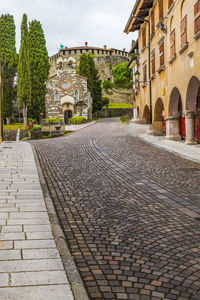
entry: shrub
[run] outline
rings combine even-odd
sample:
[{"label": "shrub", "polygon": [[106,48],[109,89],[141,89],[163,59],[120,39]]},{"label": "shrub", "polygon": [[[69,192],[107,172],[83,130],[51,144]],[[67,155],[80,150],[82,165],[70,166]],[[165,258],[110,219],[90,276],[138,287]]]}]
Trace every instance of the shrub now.
[{"label": "shrub", "polygon": [[82,124],[85,120],[85,118],[80,116],[75,116],[77,117],[73,117],[69,119],[69,124],[71,125],[74,124],[72,125],[78,124]]},{"label": "shrub", "polygon": [[46,123],[61,123],[63,121],[62,118],[50,118],[48,119],[43,119],[42,121]]},{"label": "shrub", "polygon": [[130,117],[126,115],[125,117],[125,115],[120,117],[120,121],[122,124],[127,123],[128,124],[130,120]]},{"label": "shrub", "polygon": [[52,138],[54,136],[52,134],[48,134],[48,136],[44,136],[41,138],[45,139]]},{"label": "shrub", "polygon": [[32,131],[41,131],[42,127],[41,125],[36,125],[38,126],[33,127]]},{"label": "shrub", "polygon": [[30,140],[30,137],[25,137],[20,141],[26,141]]}]

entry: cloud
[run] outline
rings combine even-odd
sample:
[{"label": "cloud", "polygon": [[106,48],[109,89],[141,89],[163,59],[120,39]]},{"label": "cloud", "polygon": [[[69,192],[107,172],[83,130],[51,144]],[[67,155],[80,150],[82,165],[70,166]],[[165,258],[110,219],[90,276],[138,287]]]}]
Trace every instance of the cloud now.
[{"label": "cloud", "polygon": [[9,13],[13,15],[15,20],[17,36],[17,46],[19,50],[20,38],[20,26],[23,14],[23,13],[27,13],[29,21],[36,19],[42,23],[46,38],[49,55],[52,55],[56,53],[61,42],[69,47],[83,45],[86,40],[90,44],[88,45],[101,47],[106,44],[109,48],[114,48],[121,49],[125,48],[129,50],[131,46],[131,40],[136,38],[136,35],[132,34],[127,35],[123,33],[124,28],[128,19],[134,4],[133,1],[99,0],[101,1],[87,0],[70,1],[68,0],[36,0],[32,1],[28,0],[5,0],[1,5],[0,13]]}]

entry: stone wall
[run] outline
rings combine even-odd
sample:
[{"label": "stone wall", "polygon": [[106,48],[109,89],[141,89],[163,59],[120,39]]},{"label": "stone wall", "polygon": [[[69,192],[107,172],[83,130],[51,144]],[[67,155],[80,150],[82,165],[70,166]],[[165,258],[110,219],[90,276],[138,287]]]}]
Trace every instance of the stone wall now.
[{"label": "stone wall", "polygon": [[133,104],[134,100],[134,96],[133,91],[132,89],[127,89],[117,88],[119,89],[114,89],[118,92],[113,92],[113,94],[111,95],[106,94],[103,90],[103,95],[104,97],[108,97],[110,101],[110,103],[128,103]]}]

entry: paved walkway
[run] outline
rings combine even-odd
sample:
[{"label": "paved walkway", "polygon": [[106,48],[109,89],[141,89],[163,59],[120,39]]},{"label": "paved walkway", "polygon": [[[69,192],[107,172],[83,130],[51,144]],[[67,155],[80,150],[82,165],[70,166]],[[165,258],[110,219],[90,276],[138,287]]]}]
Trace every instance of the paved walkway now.
[{"label": "paved walkway", "polygon": [[32,150],[30,144],[23,142],[5,142],[0,145],[0,300],[7,300],[70,300],[74,299],[66,275],[58,250],[55,243],[40,184]]},{"label": "paved walkway", "polygon": [[138,137],[144,140],[149,143],[153,144],[153,145],[158,147],[163,148],[168,151],[176,153],[181,156],[191,160],[193,161],[200,162],[200,146],[199,144],[195,145],[187,145],[182,141],[172,141],[168,140],[163,136],[157,136],[149,135],[147,134],[149,130],[149,125],[142,124],[138,124],[130,123],[129,126],[129,130],[130,134],[134,137]]},{"label": "paved walkway", "polygon": [[62,138],[36,141],[32,142],[38,154],[43,172],[56,208],[72,255],[84,282],[90,299],[100,300],[104,299],[171,300],[200,300],[200,260],[199,256],[200,248],[200,164],[186,159],[159,147],[155,147],[141,139],[131,137],[128,126],[121,126],[119,120],[109,119],[100,121],[85,129]]},{"label": "paved walkway", "polygon": [[77,131],[81,129],[85,128],[94,124],[96,121],[92,121],[94,122],[85,123],[87,124],[73,125],[65,125],[65,130],[68,131]]}]

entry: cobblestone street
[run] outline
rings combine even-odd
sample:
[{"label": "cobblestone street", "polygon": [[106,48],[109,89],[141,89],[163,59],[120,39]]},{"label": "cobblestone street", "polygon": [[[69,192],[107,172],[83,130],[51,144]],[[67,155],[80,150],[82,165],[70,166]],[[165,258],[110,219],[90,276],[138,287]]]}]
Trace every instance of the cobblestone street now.
[{"label": "cobblestone street", "polygon": [[142,300],[175,299],[185,300],[192,299],[200,300],[200,193],[200,165],[158,148],[128,135],[126,126],[121,126],[119,120],[111,119],[98,122],[94,125],[65,137],[31,142],[37,152],[43,172],[64,231],[69,248],[82,278],[90,299],[138,299]]}]

